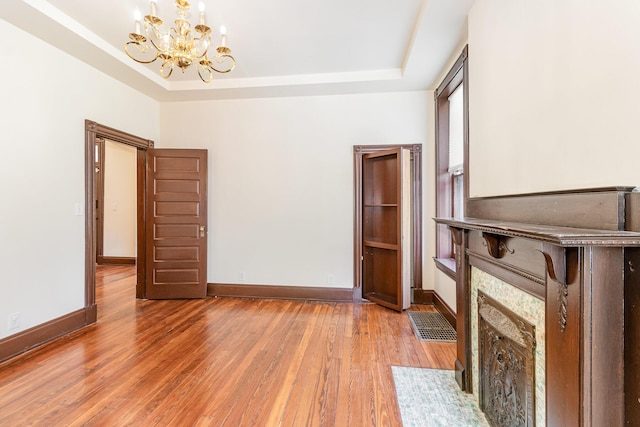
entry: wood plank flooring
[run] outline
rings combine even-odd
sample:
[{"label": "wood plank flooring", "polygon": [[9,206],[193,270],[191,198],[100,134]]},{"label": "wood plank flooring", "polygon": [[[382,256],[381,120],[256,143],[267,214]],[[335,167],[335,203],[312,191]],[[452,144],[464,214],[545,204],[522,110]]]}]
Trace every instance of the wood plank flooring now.
[{"label": "wood plank flooring", "polygon": [[[125,426],[401,426],[390,366],[406,366],[453,369],[456,344],[419,342],[413,335],[408,316],[371,304],[332,303],[226,298],[210,298],[203,300],[135,301],[135,267],[100,266],[97,276],[98,323],[0,365],[0,426]],[[417,306],[411,309],[434,310],[429,306]]]}]

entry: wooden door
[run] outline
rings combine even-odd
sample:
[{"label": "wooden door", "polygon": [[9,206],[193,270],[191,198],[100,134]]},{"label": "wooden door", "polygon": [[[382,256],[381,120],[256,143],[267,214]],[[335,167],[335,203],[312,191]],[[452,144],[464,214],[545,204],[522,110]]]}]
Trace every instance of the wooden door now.
[{"label": "wooden door", "polygon": [[405,149],[401,148],[363,155],[363,211],[362,215],[363,221],[363,297],[380,305],[400,311],[410,306],[410,181],[410,153]]},{"label": "wooden door", "polygon": [[146,274],[145,297],[151,299],[190,298],[202,298],[206,297],[207,281],[207,150],[187,149],[148,149],[147,154],[146,195]]}]

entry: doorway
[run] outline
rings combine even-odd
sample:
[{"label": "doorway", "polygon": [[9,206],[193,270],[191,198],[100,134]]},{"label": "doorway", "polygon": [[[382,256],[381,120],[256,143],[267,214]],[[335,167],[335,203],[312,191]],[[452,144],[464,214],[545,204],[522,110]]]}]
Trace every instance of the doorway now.
[{"label": "doorway", "polygon": [[136,265],[136,243],[137,201],[136,174],[137,148],[128,145],[102,138],[96,138],[96,160],[95,167],[96,179],[95,203],[96,211],[96,261],[98,265],[106,264],[123,265]]},{"label": "doorway", "polygon": [[[85,120],[85,298],[86,324],[97,322],[96,289],[95,283],[96,265],[96,207],[95,202],[97,189],[95,167],[98,154],[95,147],[99,138],[106,139],[131,146],[136,148],[136,193],[137,204],[136,208],[137,226],[136,237],[137,243],[136,256],[138,260],[145,260],[145,206],[144,202],[145,186],[146,152],[149,148],[153,148],[154,142],[97,123],[89,120]],[[145,269],[144,262],[137,262],[136,298],[144,297],[144,285]]]},{"label": "doorway", "polygon": [[410,268],[412,280],[412,293],[422,289],[422,163],[421,159],[422,145],[418,144],[405,145],[362,145],[354,146],[354,194],[355,198],[354,233],[354,299],[362,300],[363,293],[363,193],[363,160],[366,155],[396,149],[406,149],[410,152],[411,194],[410,218],[411,236],[411,251]]}]

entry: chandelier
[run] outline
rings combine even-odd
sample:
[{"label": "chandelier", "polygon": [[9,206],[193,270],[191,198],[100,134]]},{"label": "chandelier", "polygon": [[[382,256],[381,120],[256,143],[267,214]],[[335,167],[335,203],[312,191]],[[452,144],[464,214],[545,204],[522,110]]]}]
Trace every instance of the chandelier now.
[{"label": "chandelier", "polygon": [[175,21],[175,27],[170,27],[164,34],[160,28],[164,22],[156,16],[156,0],[150,0],[150,14],[144,17],[144,36],[141,32],[140,13],[136,10],[135,32],[129,34],[130,41],[126,43],[124,49],[128,56],[137,62],[147,64],[161,59],[160,74],[165,78],[170,77],[175,67],[179,67],[183,72],[192,65],[195,65],[199,76],[203,82],[208,83],[213,79],[213,72],[224,73],[230,72],[235,66],[235,59],[230,55],[231,51],[226,45],[226,30],[225,26],[220,26],[221,44],[215,49],[216,53],[212,58],[215,64],[208,57],[209,49],[212,45],[211,38],[211,28],[205,24],[204,3],[200,2],[199,9],[200,23],[194,27],[195,33],[191,30],[191,26],[185,17],[191,5],[185,0],[175,0],[178,17]]}]

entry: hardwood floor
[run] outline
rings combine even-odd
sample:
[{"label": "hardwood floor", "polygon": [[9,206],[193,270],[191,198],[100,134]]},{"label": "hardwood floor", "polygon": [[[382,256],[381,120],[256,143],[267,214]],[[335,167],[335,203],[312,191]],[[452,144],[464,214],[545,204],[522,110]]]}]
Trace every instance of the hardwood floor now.
[{"label": "hardwood floor", "polygon": [[[210,298],[202,300],[135,301],[135,267],[99,266],[97,277],[98,323],[0,365],[0,426],[75,426],[86,425],[187,426],[198,425],[227,426],[400,426],[401,422],[394,389],[391,365],[452,369],[455,358],[455,344],[419,342],[414,336],[407,316],[372,304],[331,303],[227,298]],[[434,310],[429,306],[415,306],[420,310]]]}]

